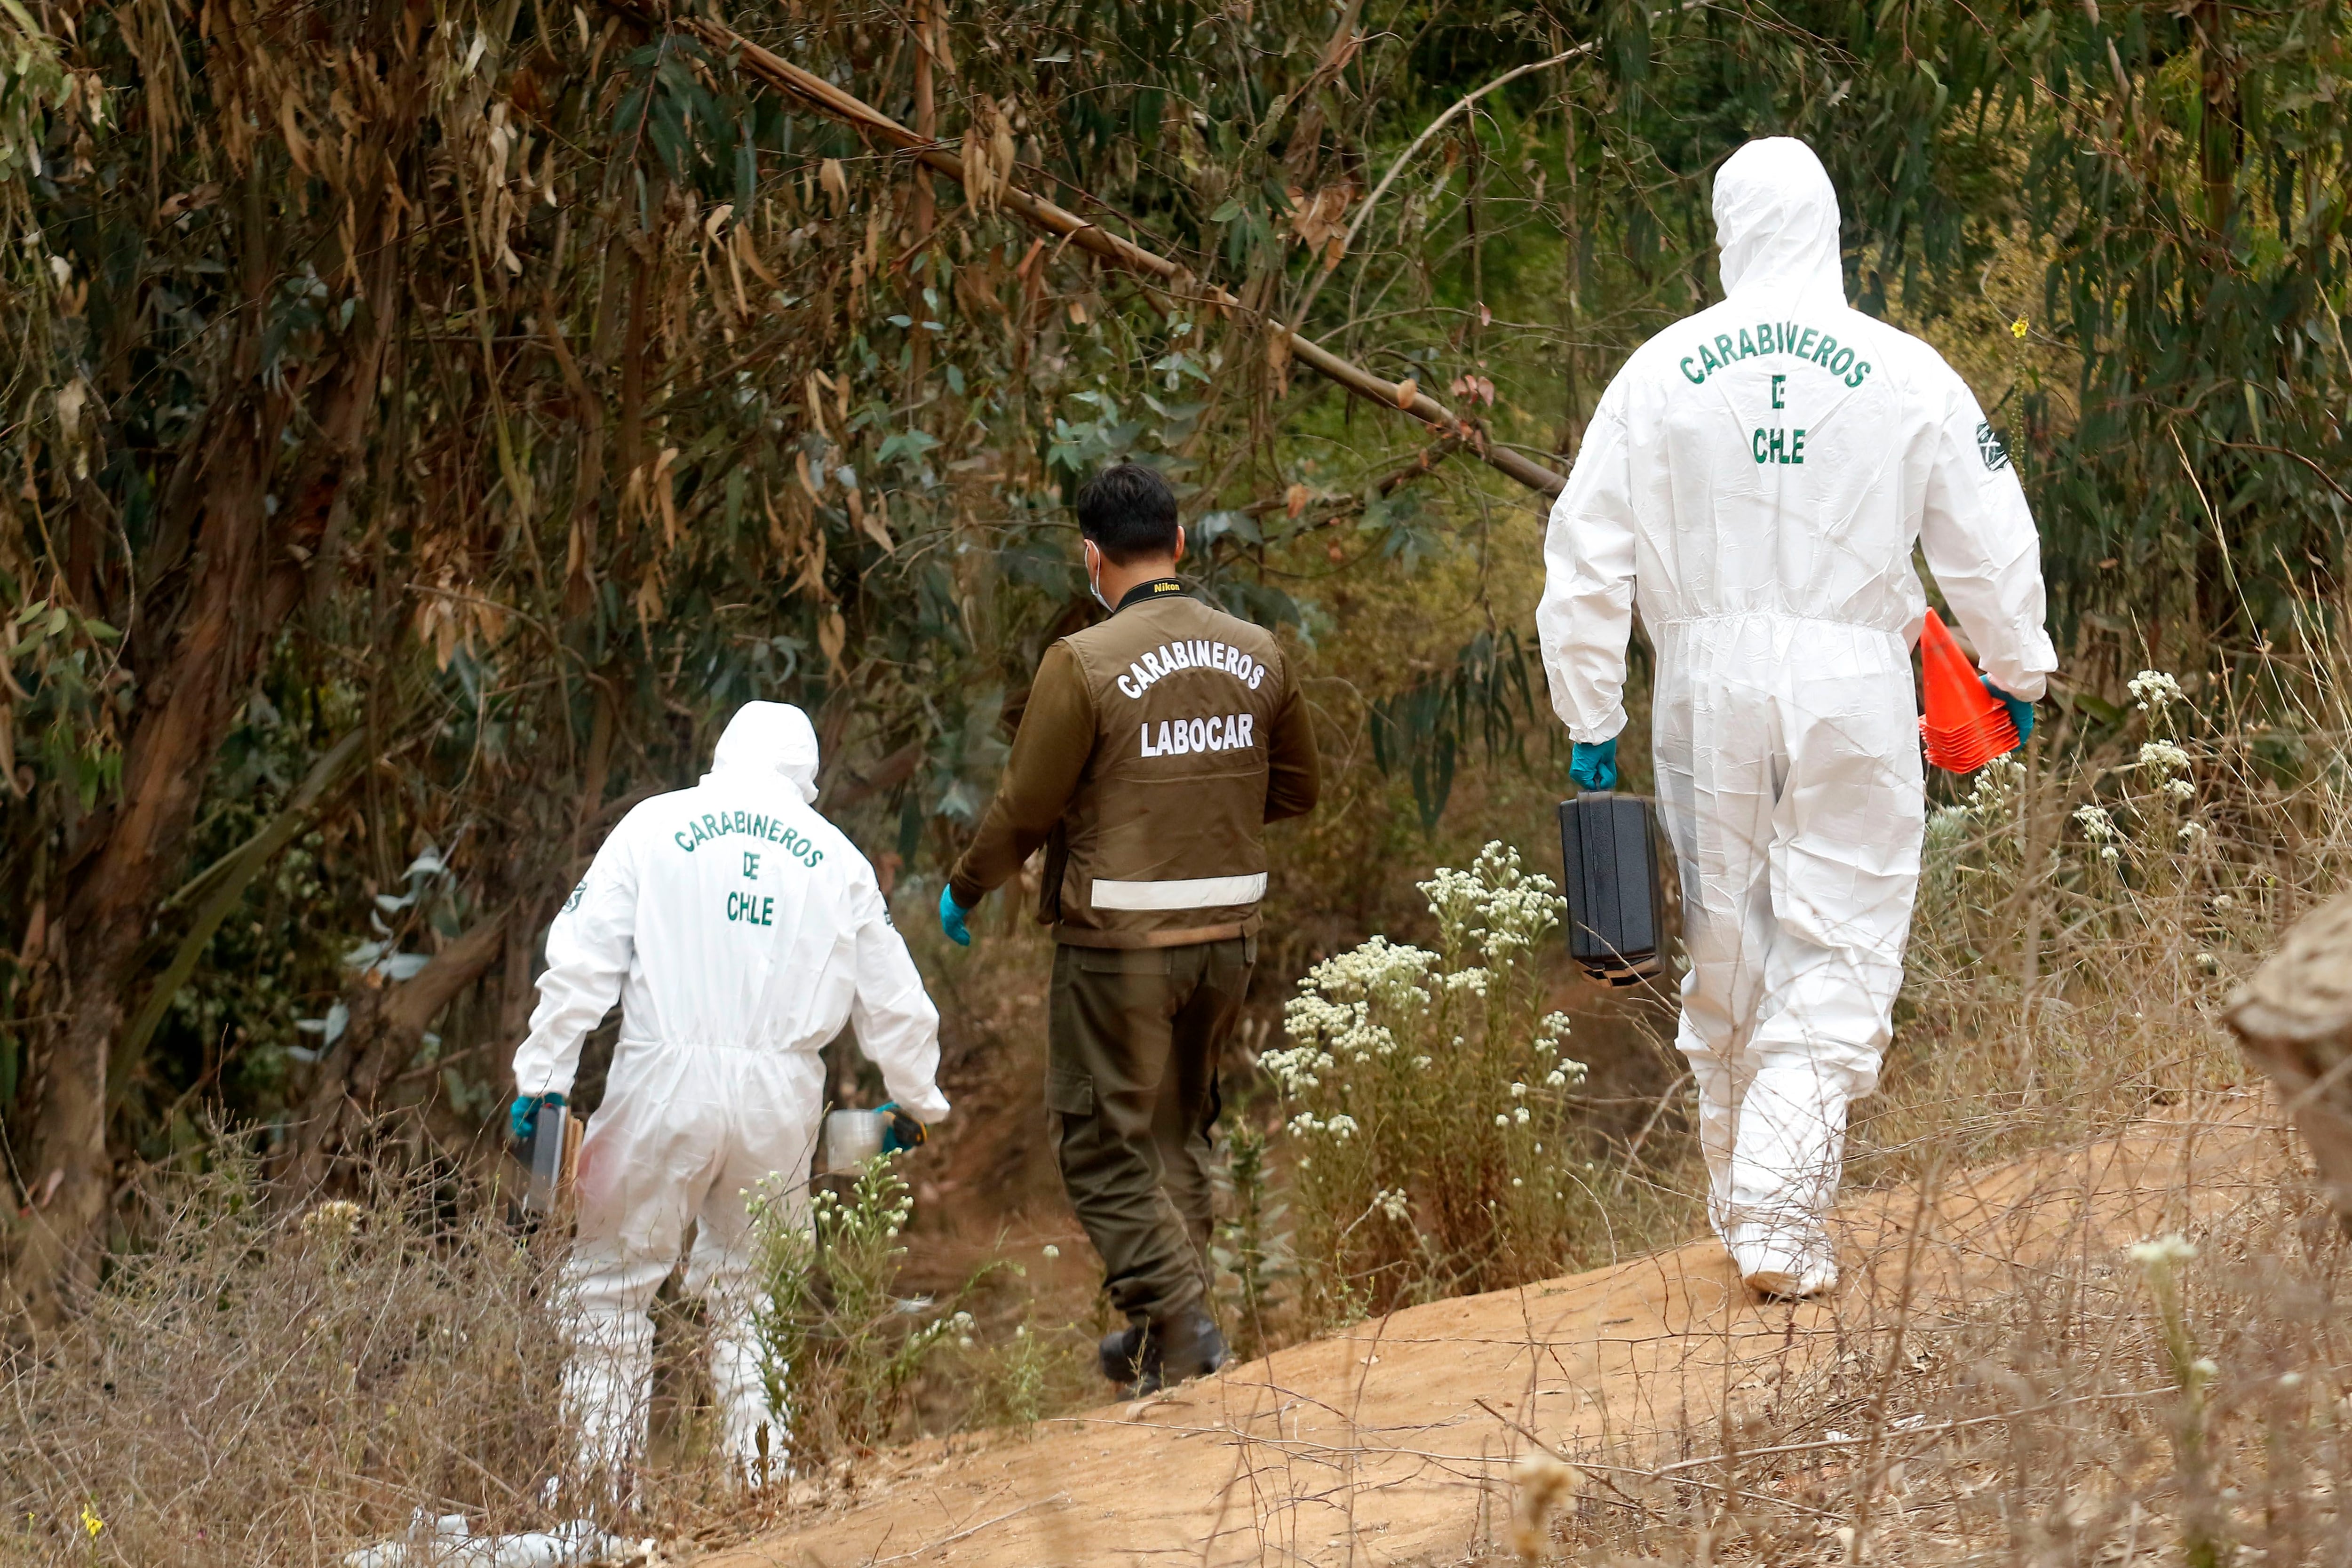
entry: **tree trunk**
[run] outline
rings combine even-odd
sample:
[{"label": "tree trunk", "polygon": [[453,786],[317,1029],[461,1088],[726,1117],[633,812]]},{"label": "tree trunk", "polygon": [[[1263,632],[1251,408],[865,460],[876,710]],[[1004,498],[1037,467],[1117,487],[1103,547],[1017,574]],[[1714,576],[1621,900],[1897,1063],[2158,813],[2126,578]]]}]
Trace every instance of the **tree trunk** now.
[{"label": "tree trunk", "polygon": [[[308,568],[346,495],[363,476],[382,364],[398,314],[398,191],[422,101],[419,68],[404,62],[389,73],[383,132],[373,143],[370,182],[357,186],[348,228],[319,226],[306,256],[289,257],[290,212],[261,161],[253,163],[240,205],[244,304],[210,409],[162,483],[152,544],[138,564],[150,594],[138,706],[127,729],[118,796],[68,837],[57,930],[50,935],[55,1022],[35,1042],[32,1102],[22,1146],[11,1151],[26,1218],[6,1267],[11,1296],[37,1324],[55,1322],[75,1288],[93,1279],[114,1184],[108,1145],[107,1069],[131,997],[139,991],[150,914],[184,863],[188,839],[213,763],[278,635],[306,594]],[[265,375],[263,337],[270,296],[296,260],[307,260],[319,277],[352,276],[357,305],[349,325],[306,365]],[[387,26],[400,12],[394,5],[375,18]],[[281,439],[290,427],[305,437],[296,447]]]},{"label": "tree trunk", "polygon": [[268,457],[286,417],[279,399],[239,399],[215,412],[198,518],[191,531],[194,570],[162,671],[147,679],[138,717],[124,749],[120,805],[91,824],[64,899],[58,1023],[47,1027],[37,1056],[36,1106],[19,1173],[35,1196],[14,1272],[17,1292],[37,1322],[54,1322],[61,1309],[60,1289],[89,1279],[112,1185],[105,1138],[107,1067],[140,966],[148,913],[180,865],[205,779],[267,641],[262,610],[268,574]]}]

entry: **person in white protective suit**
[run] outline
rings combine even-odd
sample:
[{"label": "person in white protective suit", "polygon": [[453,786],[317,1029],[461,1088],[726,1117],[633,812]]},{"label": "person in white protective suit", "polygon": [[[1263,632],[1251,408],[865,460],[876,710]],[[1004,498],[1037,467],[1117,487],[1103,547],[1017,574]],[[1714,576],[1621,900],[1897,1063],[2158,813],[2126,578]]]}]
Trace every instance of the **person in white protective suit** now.
[{"label": "person in white protective suit", "polygon": [[1687,958],[1677,1042],[1696,1078],[1713,1223],[1749,1288],[1770,1296],[1808,1297],[1835,1285],[1835,1258],[1823,1221],[1837,1189],[1849,1101],[1874,1089],[1901,977],[1925,827],[1922,765],[1910,656],[1927,605],[1911,561],[1916,542],[2023,734],[2054,664],[2035,528],[2010,458],[1967,385],[1927,344],[1847,307],[1841,277],[1837,198],[1822,163],[1801,141],[1749,142],[1723,164],[1713,189],[1725,300],[1662,331],[1636,351],[1602,396],[1549,521],[1538,631],[1554,704],[1575,742],[1573,772],[1588,788],[1612,784],[1628,636],[1636,604],[1656,656],[1652,724],[1658,800],[1679,863]]},{"label": "person in white protective suit", "polygon": [[[787,1174],[786,1214],[807,1222],[806,1177],[824,1109],[826,1076],[818,1052],[849,1021],[900,1109],[928,1125],[950,1110],[936,1085],[938,1017],[865,857],[813,807],[819,749],[807,717],[792,705],[752,701],[733,716],[699,784],[641,803],[616,826],[548,932],[540,1000],[515,1060],[517,1125],[571,1090],[583,1040],[619,998],[623,1024],[604,1096],[587,1130],[577,1164],[577,1236],[564,1271],[563,1298],[575,1342],[562,1385],[566,1410],[581,1434],[583,1471],[622,1479],[644,1447],[652,1365],[651,1299],[676,1263],[688,1220],[697,1228],[684,1283],[707,1304],[712,1373],[728,1454],[749,1480],[761,1480],[762,1427],[771,1423],[753,1331],[747,1193],[773,1172]],[[769,1465],[781,1475],[785,1444],[781,1428],[765,1434]]]}]

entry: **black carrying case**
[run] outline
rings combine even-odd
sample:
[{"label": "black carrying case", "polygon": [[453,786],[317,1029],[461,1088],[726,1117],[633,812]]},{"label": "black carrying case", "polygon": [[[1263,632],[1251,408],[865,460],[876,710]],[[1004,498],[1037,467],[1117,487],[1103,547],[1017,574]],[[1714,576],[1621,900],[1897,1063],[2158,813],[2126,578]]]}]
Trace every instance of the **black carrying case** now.
[{"label": "black carrying case", "polygon": [[1665,943],[1663,889],[1652,801],[1643,797],[1595,791],[1561,803],[1559,807],[1570,955],[1587,975],[1614,986],[1630,986],[1660,973]]}]

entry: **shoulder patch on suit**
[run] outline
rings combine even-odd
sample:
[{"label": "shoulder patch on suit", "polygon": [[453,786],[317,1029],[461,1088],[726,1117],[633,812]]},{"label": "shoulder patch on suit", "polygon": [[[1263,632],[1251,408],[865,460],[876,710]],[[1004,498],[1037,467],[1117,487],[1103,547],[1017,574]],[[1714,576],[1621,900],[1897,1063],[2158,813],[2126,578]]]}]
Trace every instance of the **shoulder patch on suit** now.
[{"label": "shoulder patch on suit", "polygon": [[1984,464],[1989,471],[1996,471],[2009,465],[2010,457],[2004,445],[1989,421],[1979,424],[1975,434]]}]

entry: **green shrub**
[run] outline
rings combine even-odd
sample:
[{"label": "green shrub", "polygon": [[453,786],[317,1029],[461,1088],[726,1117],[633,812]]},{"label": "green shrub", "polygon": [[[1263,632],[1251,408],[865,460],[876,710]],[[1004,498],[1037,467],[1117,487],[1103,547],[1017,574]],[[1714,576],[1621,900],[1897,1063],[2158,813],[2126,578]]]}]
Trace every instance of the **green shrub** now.
[{"label": "green shrub", "polygon": [[898,1239],[913,1204],[892,1155],[869,1160],[845,1192],[820,1188],[806,1209],[789,1196],[797,1181],[781,1174],[768,1178],[750,1200],[760,1298],[754,1317],[771,1408],[782,1414],[796,1467],[866,1452],[889,1440],[908,1405],[910,1386],[950,1334],[970,1330],[971,1314],[896,1297],[893,1292],[905,1248]]}]

